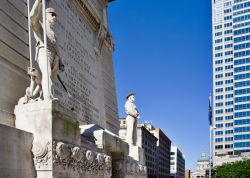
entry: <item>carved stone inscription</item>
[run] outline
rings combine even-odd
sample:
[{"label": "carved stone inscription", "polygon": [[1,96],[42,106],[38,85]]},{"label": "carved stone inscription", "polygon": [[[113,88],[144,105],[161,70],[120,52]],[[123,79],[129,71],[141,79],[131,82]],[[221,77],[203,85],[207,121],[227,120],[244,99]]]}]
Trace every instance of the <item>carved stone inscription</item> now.
[{"label": "carved stone inscription", "polygon": [[68,95],[59,81],[57,81],[55,91],[55,96],[58,97],[63,105],[69,108],[73,108],[77,114],[79,122],[86,123],[98,123],[100,119],[100,104],[99,100],[100,96],[100,85],[98,81],[100,80],[99,67],[93,48],[95,38],[95,34],[89,26],[85,22],[79,11],[74,7],[73,0],[61,0],[59,1],[51,1],[50,5],[56,9],[58,16],[58,20],[55,32],[57,36],[59,45],[59,54],[65,66],[65,71],[59,74],[70,95]]}]

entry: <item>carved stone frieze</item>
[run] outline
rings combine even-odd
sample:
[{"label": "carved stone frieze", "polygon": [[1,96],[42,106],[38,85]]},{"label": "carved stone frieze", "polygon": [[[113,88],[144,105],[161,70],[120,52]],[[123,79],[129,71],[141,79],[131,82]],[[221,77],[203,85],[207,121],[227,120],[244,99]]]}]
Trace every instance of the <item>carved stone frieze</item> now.
[{"label": "carved stone frieze", "polygon": [[73,0],[72,2],[76,4],[76,7],[78,7],[80,11],[84,16],[86,19],[90,24],[92,28],[96,31],[98,28],[99,23],[100,25],[100,19],[97,18],[87,6],[85,1],[81,0]]},{"label": "carved stone frieze", "polygon": [[38,170],[50,170],[52,166],[52,146],[51,142],[41,141],[34,141],[33,144],[32,148],[32,152],[34,156],[34,163],[37,171]]},{"label": "carved stone frieze", "polygon": [[58,141],[53,141],[53,164],[54,168],[59,169],[57,170],[68,172],[72,172],[76,174],[80,174],[103,175],[111,175],[112,168],[111,167],[112,163],[111,160],[111,156],[107,155],[103,153],[99,153],[85,148],[65,143]]},{"label": "carved stone frieze", "polygon": [[126,170],[125,171],[127,175],[133,175],[142,176],[146,176],[147,172],[147,167],[138,163],[138,162],[131,160],[127,160],[126,163],[126,167],[125,165]]},{"label": "carved stone frieze", "polygon": [[112,160],[111,156],[105,155],[104,156],[104,169],[105,173],[103,174],[111,176],[112,172]]},{"label": "carved stone frieze", "polygon": [[121,160],[115,160],[113,163],[113,169],[112,176],[115,177],[120,178],[125,176],[124,167],[124,163],[125,163],[123,159]]}]

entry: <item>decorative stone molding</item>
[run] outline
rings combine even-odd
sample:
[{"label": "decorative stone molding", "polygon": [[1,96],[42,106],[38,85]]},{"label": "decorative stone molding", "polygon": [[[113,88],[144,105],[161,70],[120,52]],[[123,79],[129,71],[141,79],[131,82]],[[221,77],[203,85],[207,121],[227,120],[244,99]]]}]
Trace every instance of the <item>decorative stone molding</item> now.
[{"label": "decorative stone molding", "polygon": [[114,40],[111,34],[108,32],[106,36],[106,37],[105,41],[109,49],[112,51],[114,50]]},{"label": "decorative stone molding", "polygon": [[85,157],[83,153],[79,147],[74,147],[72,150],[71,158],[75,160],[76,162],[80,162],[80,161],[85,159]]},{"label": "decorative stone molding", "polygon": [[107,37],[107,30],[102,23],[99,25],[99,28],[97,34],[97,47],[100,52],[102,49],[102,48],[104,41]]},{"label": "decorative stone molding", "polygon": [[52,166],[52,161],[51,156],[52,158],[52,153],[51,146],[52,148],[51,142],[47,141],[49,142],[38,141],[34,141],[33,144],[32,148],[32,152],[34,156],[34,158],[33,158],[36,169],[37,170],[50,170]]},{"label": "decorative stone molding", "polygon": [[107,176],[111,175],[112,171],[112,167],[111,156],[109,156],[103,153],[99,153],[85,148],[61,142],[62,141],[53,141],[53,166],[57,169],[63,172],[63,171],[68,172],[72,172],[76,174],[81,174],[102,175],[107,175]]},{"label": "decorative stone molding", "polygon": [[58,156],[60,160],[68,160],[70,155],[70,148],[68,147],[69,146],[61,142],[58,142],[56,146],[56,153]]},{"label": "decorative stone molding", "polygon": [[130,177],[138,177],[142,178],[143,177],[147,177],[147,171],[146,166],[139,164],[140,163],[132,159],[117,159],[119,160],[114,160],[113,165],[113,172],[112,176],[117,177],[125,177],[123,176]]},{"label": "decorative stone molding", "polygon": [[72,3],[73,1],[78,9],[79,7],[79,10],[90,24],[91,26],[94,30],[95,31],[97,30],[100,23],[100,21],[91,11],[87,6],[83,0],[72,0]]},{"label": "decorative stone molding", "polygon": [[114,49],[114,41],[112,35],[108,31],[103,25],[100,19],[94,14],[92,12],[89,8],[85,1],[81,0],[72,0],[76,7],[85,18],[89,23],[91,28],[97,33],[97,38],[98,44],[94,49],[97,54],[100,53],[103,43],[105,43],[110,50],[113,51]]},{"label": "decorative stone molding", "polygon": [[104,43],[107,46],[110,51],[113,51],[114,49],[114,42],[113,38],[109,32],[107,30],[103,24],[100,24],[97,32],[96,45],[94,48],[94,50],[97,56],[101,55],[101,53]]},{"label": "decorative stone molding", "polygon": [[118,161],[114,163],[114,170],[116,171],[120,171],[122,169],[123,165],[124,164],[120,161]]},{"label": "decorative stone molding", "polygon": [[125,165],[126,170],[125,171],[127,175],[132,175],[136,177],[137,176],[146,176],[147,174],[147,167],[138,163],[138,162],[131,160],[127,160],[126,163],[126,167]]},{"label": "decorative stone molding", "polygon": [[86,154],[87,161],[92,162],[94,161],[94,156],[95,156],[93,152],[89,150],[88,151],[87,149]]}]

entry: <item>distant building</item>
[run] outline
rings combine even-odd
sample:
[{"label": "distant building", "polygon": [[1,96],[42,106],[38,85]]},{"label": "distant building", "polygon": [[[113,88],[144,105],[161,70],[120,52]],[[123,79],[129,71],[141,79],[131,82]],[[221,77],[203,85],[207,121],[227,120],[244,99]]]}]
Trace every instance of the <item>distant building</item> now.
[{"label": "distant building", "polygon": [[[137,131],[137,144],[144,149],[145,153],[146,163],[148,171],[148,178],[169,178],[170,176],[170,157],[171,145],[171,141],[167,136],[160,128],[156,128],[151,124],[145,123],[147,124],[138,124]],[[120,120],[120,129],[119,134],[120,138],[125,139],[126,131],[126,119],[122,118]]]},{"label": "distant building", "polygon": [[125,118],[121,118],[119,119],[120,123],[119,137],[123,140],[125,140],[126,132],[126,127],[127,129],[126,123],[126,119]]},{"label": "distant building", "polygon": [[171,174],[171,178],[184,178],[185,174],[185,160],[184,156],[180,150],[179,150],[177,146],[171,146],[171,171],[170,169]]},{"label": "distant building", "polygon": [[166,178],[170,177],[170,159],[171,145],[171,141],[163,131],[159,128],[155,128],[150,124],[146,124],[147,127],[152,134],[158,139],[157,144],[157,178]]},{"label": "distant building", "polygon": [[157,176],[157,148],[156,143],[158,139],[148,130],[144,124],[139,124],[137,128],[137,145],[144,149],[146,161],[148,177],[151,178],[156,178]]},{"label": "distant building", "polygon": [[209,160],[206,155],[205,153],[202,153],[199,159],[197,160],[196,171],[192,173],[191,178],[205,178],[206,174],[206,170],[210,169],[209,168]]},{"label": "distant building", "polygon": [[191,171],[188,169],[186,169],[185,172],[185,178],[191,178]]}]

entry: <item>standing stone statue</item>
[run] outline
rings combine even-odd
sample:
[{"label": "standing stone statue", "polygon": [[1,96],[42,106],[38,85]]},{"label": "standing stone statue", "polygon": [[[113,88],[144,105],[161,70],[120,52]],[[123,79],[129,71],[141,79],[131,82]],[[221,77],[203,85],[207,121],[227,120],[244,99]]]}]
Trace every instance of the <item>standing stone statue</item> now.
[{"label": "standing stone statue", "polygon": [[[36,0],[34,4],[30,13],[30,17],[31,27],[33,31],[36,42],[36,49],[35,60],[38,64],[40,70],[37,75],[31,75],[33,70],[37,70],[33,68],[30,69],[29,73],[31,76],[31,82],[28,94],[30,95],[30,98],[36,98],[40,93],[40,98],[47,99],[55,99],[52,94],[53,92],[52,87],[57,75],[59,68],[62,72],[64,70],[64,66],[61,61],[59,57],[57,40],[55,34],[53,30],[56,20],[56,14],[55,9],[51,8],[46,8],[46,29],[43,29],[42,23],[39,20],[41,16],[42,10],[42,0]],[[46,30],[47,38],[47,58],[45,56],[46,48],[44,44],[44,30]],[[48,70],[48,78],[44,77],[44,75]],[[44,87],[48,85],[48,90]],[[40,81],[36,79],[40,77]],[[48,61],[46,64],[46,60]],[[48,66],[46,65],[48,62]],[[27,96],[27,90],[26,93]]]},{"label": "standing stone statue", "polygon": [[129,93],[126,98],[127,100],[125,104],[125,110],[127,114],[126,121],[127,126],[126,137],[126,142],[133,145],[136,145],[137,139],[137,121],[140,117],[140,115],[136,106],[134,102],[135,101],[135,97],[134,93]]}]

